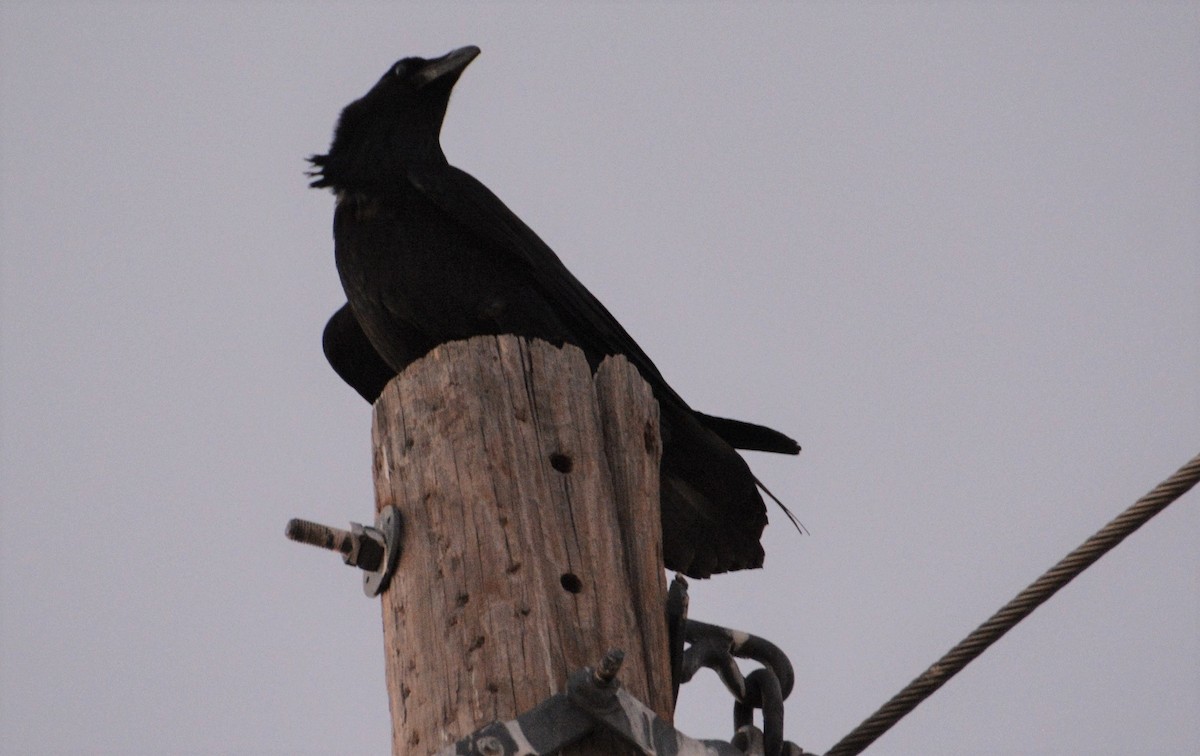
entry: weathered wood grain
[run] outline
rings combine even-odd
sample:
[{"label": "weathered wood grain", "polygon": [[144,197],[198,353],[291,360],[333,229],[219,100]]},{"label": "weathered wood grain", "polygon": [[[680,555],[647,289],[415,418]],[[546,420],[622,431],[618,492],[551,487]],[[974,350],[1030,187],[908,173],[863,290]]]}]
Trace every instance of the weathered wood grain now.
[{"label": "weathered wood grain", "polygon": [[[405,519],[404,554],[382,603],[394,753],[430,753],[492,720],[509,719],[563,688],[567,674],[583,665],[595,665],[607,649],[617,647],[627,652],[620,680],[635,695],[669,720],[672,712],[664,608],[666,587],[661,552],[658,467],[661,451],[657,407],[647,385],[623,358],[608,359],[593,378],[581,350],[501,335],[441,345],[391,382],[375,405],[373,431],[377,507],[396,505]],[[571,753],[614,753],[613,748],[592,745]]]}]

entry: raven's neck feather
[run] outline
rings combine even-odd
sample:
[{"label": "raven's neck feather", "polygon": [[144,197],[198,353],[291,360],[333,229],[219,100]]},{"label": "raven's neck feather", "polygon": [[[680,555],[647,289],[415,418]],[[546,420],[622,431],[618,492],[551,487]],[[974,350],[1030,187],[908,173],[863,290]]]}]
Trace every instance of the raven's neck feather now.
[{"label": "raven's neck feather", "polygon": [[347,192],[371,194],[384,194],[397,191],[411,165],[446,165],[447,161],[439,144],[435,141],[432,145],[426,144],[414,150],[410,142],[405,149],[360,148],[351,150],[343,149],[332,149],[327,155],[314,155],[308,159],[314,169],[307,174],[314,179],[309,186],[316,188],[330,188],[337,192]]}]

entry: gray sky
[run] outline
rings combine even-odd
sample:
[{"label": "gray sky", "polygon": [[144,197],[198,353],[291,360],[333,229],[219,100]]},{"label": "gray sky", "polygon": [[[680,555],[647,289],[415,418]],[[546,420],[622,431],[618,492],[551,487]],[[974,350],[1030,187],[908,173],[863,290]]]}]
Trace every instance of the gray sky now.
[{"label": "gray sky", "polygon": [[[787,737],[816,752],[827,748],[1031,580],[1200,449],[1200,7],[1195,3],[1066,4],[526,5],[27,3],[0,3],[0,272],[0,473],[0,749],[7,753],[385,753],[389,737],[378,609],[338,559],[285,542],[281,529],[295,515],[340,525],[371,518],[369,408],[326,367],[318,344],[325,319],[343,300],[332,260],[330,194],[306,189],[303,157],[326,148],[336,116],[397,58],[477,43],[484,50],[457,87],[443,135],[447,155],[502,196],[617,315],[694,407],[785,429],[805,445],[799,459],[750,455],[753,468],[813,532],[800,538],[777,513],[766,535],[767,568],[693,584],[693,616],[763,634],[790,653],[800,680],[787,708]],[[876,744],[878,754],[1200,753],[1200,512],[1193,492],[1092,568]],[[729,737],[731,703],[709,674],[683,691],[678,725],[693,736]]]}]

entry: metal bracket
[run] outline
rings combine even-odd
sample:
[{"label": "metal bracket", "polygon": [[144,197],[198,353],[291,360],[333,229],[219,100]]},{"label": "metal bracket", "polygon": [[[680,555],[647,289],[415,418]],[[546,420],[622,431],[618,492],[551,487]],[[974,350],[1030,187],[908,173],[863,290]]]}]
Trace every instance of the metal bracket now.
[{"label": "metal bracket", "polygon": [[397,566],[402,549],[403,531],[403,519],[398,509],[388,504],[377,515],[374,528],[351,522],[351,530],[347,531],[300,519],[292,519],[288,524],[284,534],[291,540],[339,552],[347,565],[358,567],[363,570],[363,592],[368,597],[375,597],[384,591]]},{"label": "metal bracket", "polygon": [[[762,732],[750,725],[739,728],[734,744],[717,740],[695,740],[681,733],[623,688],[615,678],[624,655],[615,649],[607,654],[596,669],[586,667],[568,676],[566,692],[551,696],[532,709],[507,722],[494,722],[438,752],[434,756],[550,756],[598,731],[606,731],[642,754],[657,756],[760,756],[764,754]],[[789,742],[784,752],[790,756],[802,756],[803,751]]]}]

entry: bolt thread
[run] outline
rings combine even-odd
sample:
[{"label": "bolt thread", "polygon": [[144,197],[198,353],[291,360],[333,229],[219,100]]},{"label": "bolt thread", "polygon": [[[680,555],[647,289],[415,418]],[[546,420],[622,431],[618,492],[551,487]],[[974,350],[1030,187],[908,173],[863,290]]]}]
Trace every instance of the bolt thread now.
[{"label": "bolt thread", "polygon": [[608,685],[615,678],[623,663],[624,657],[624,652],[619,649],[612,649],[605,654],[594,674],[596,683],[603,685]]},{"label": "bolt thread", "polygon": [[285,536],[291,540],[338,552],[344,555],[350,554],[354,547],[355,538],[353,534],[344,530],[297,518],[289,521],[285,531]]}]

